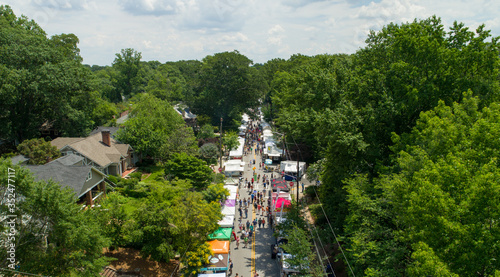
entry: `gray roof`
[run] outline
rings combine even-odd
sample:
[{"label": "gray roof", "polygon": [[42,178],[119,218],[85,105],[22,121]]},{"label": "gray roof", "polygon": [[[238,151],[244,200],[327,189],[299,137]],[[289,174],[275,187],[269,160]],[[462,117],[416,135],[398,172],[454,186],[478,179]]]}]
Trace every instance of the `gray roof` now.
[{"label": "gray roof", "polygon": [[92,167],[88,166],[64,165],[58,159],[44,165],[32,165],[26,166],[33,174],[36,181],[45,181],[52,180],[60,184],[62,188],[67,187],[71,188],[77,198],[79,198],[85,193],[87,189],[85,185],[88,174]]},{"label": "gray roof", "polygon": [[23,155],[18,155],[10,158],[12,159],[11,160],[13,165],[22,164],[25,162],[26,162],[30,159],[28,158]]},{"label": "gray roof", "polygon": [[65,156],[63,156],[51,162],[56,162],[56,161],[66,166],[75,165],[85,159],[84,158],[84,157],[73,154],[69,154]]},{"label": "gray roof", "polygon": [[97,128],[92,131],[89,135],[90,136],[95,135],[93,134],[101,133],[101,132],[106,130],[110,132],[111,137],[115,138],[116,132],[121,128],[117,127],[112,127],[98,126]]}]

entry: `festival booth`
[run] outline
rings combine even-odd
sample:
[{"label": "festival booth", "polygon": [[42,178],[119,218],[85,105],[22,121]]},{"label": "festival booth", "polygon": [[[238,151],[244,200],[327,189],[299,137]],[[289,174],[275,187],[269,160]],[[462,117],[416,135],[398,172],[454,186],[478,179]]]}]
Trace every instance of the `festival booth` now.
[{"label": "festival booth", "polygon": [[214,254],[211,256],[209,256],[209,263],[205,267],[200,269],[202,271],[225,272],[228,270],[229,258],[229,240],[219,241],[221,240],[214,240],[207,243],[209,243]]},{"label": "festival booth", "polygon": [[263,152],[264,156],[264,158],[273,160],[275,161],[279,161],[283,153],[283,150],[277,147],[274,141],[266,141],[265,143],[265,147]]},{"label": "festival booth", "polygon": [[199,274],[196,276],[201,277],[227,277],[226,273],[225,272],[223,273],[207,273]]},{"label": "festival booth", "polygon": [[234,215],[225,215],[223,219],[218,222],[219,226],[222,227],[232,228],[234,225]]},{"label": "festival booth", "polygon": [[[296,179],[297,173],[297,161],[282,161],[280,165],[280,172],[284,172],[285,180],[289,181],[294,180]],[[306,167],[306,163],[304,162],[299,162],[299,178],[304,175]]]},{"label": "festival booth", "polygon": [[237,186],[231,186],[225,185],[224,188],[228,190],[230,194],[229,196],[228,196],[226,201],[229,200],[236,200],[237,196],[237,190],[238,190]]},{"label": "festival booth", "polygon": [[238,140],[239,144],[236,149],[232,149],[229,154],[229,157],[232,159],[242,159],[243,155],[245,140],[244,138],[240,137],[238,137]]},{"label": "festival booth", "polygon": [[279,190],[283,192],[287,192],[290,190],[289,186],[288,186],[286,181],[282,180],[278,180],[274,179],[271,182],[271,186],[273,191],[275,191]]},{"label": "festival booth", "polygon": [[278,213],[280,213],[287,212],[291,206],[291,199],[279,198],[278,199],[274,199],[272,202],[273,212]]},{"label": "festival booth", "polygon": [[222,210],[221,213],[225,216],[229,215],[234,217],[235,213],[236,215],[236,209],[234,205],[233,207],[227,206],[222,206]]},{"label": "festival booth", "polygon": [[276,198],[278,198],[290,199],[290,193],[285,191],[280,191],[279,194],[279,196],[277,192],[272,192],[272,198],[273,202]]},{"label": "festival booth", "polygon": [[224,228],[220,227],[220,228],[211,234],[208,235],[209,239],[212,240],[230,240],[232,235],[232,228]]},{"label": "festival booth", "polygon": [[225,187],[226,185],[231,186],[237,186],[239,182],[237,178],[229,177],[224,180]]}]

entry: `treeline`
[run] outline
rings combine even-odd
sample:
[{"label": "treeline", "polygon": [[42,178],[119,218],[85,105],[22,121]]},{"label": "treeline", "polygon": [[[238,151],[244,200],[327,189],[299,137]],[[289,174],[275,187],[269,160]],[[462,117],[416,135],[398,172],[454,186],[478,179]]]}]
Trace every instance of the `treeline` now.
[{"label": "treeline", "polygon": [[[314,162],[309,171],[311,177],[320,179],[319,197],[333,228],[340,236],[349,261],[356,276],[493,276],[499,274],[500,236],[498,221],[500,204],[499,163],[500,101],[498,39],[481,25],[474,32],[456,21],[447,32],[438,17],[402,24],[389,24],[378,32],[371,32],[366,41],[367,45],[352,55],[320,55],[313,57],[295,55],[288,60],[274,59],[263,66],[270,89],[265,96],[265,112],[287,136],[290,150],[298,157]],[[318,223],[325,225],[325,234],[332,235],[325,217],[319,205],[311,205]]]}]

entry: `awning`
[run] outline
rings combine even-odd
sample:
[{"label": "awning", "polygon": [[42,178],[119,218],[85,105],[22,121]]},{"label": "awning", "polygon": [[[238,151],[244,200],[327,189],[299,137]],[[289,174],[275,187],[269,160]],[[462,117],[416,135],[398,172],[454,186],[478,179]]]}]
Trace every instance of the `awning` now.
[{"label": "awning", "polygon": [[233,227],[234,223],[234,215],[225,215],[223,219],[218,222],[219,226],[222,227]]},{"label": "awning", "polygon": [[230,215],[234,216],[236,212],[236,210],[234,206],[233,207],[223,206],[222,207],[222,211],[221,211],[223,215]]},{"label": "awning", "polygon": [[208,242],[214,254],[227,254],[229,253],[229,249],[230,241],[228,240],[213,240]]},{"label": "awning", "polygon": [[235,199],[228,199],[224,202],[224,206],[231,207],[235,207],[236,201]]},{"label": "awning", "polygon": [[279,189],[281,191],[289,191],[289,188],[286,181],[282,180],[279,180],[273,179],[271,183],[273,192],[274,191],[277,191]]},{"label": "awning", "polygon": [[279,198],[277,200],[273,200],[273,207],[275,207],[274,210],[276,212],[281,212],[281,210],[286,211],[291,205],[291,201],[287,199]]},{"label": "awning", "polygon": [[210,273],[206,274],[199,274],[196,276],[201,277],[227,277],[226,273]]},{"label": "awning", "polygon": [[[214,254],[213,256],[209,256],[209,263],[204,267],[199,270],[201,271],[226,271],[228,270],[229,258],[229,254]],[[225,273],[220,273],[225,275],[220,275],[226,277]],[[219,275],[215,275],[216,276],[218,277]],[[210,276],[214,276],[214,275],[210,275]],[[202,275],[197,275],[200,276]]]},{"label": "awning", "polygon": [[211,234],[208,235],[209,239],[214,240],[214,239],[221,240],[230,240],[231,238],[232,232],[232,228],[222,228],[222,227],[220,228]]}]

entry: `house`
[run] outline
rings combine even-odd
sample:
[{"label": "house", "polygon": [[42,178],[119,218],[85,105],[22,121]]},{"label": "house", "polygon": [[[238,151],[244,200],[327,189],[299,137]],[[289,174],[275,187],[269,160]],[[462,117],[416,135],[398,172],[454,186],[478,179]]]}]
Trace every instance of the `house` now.
[{"label": "house", "polygon": [[27,164],[30,159],[30,158],[27,157],[23,155],[18,155],[11,157],[11,161],[13,165],[23,165]]},{"label": "house", "polygon": [[174,106],[174,110],[180,115],[181,115],[185,122],[187,126],[191,127],[195,129],[198,128],[197,123],[197,117],[195,114],[191,113],[189,108],[184,108],[179,104],[178,104]]},{"label": "house", "polygon": [[109,130],[103,130],[99,133],[96,133],[85,138],[79,137],[60,137],[51,141],[51,144],[57,148],[61,152],[63,156],[74,154],[83,157],[82,165],[89,165],[94,167],[106,175],[110,175],[121,176],[128,169],[133,167],[138,160],[138,158],[129,144],[118,143],[114,138],[112,138]]},{"label": "house", "polygon": [[31,171],[37,182],[42,180],[46,181],[51,180],[60,184],[63,188],[68,187],[74,192],[77,199],[77,203],[93,206],[95,201],[97,201],[106,194],[106,186],[110,185],[106,179],[106,175],[98,170],[89,165],[84,165],[84,157],[73,154],[69,154],[43,165],[26,165],[25,167]]}]

